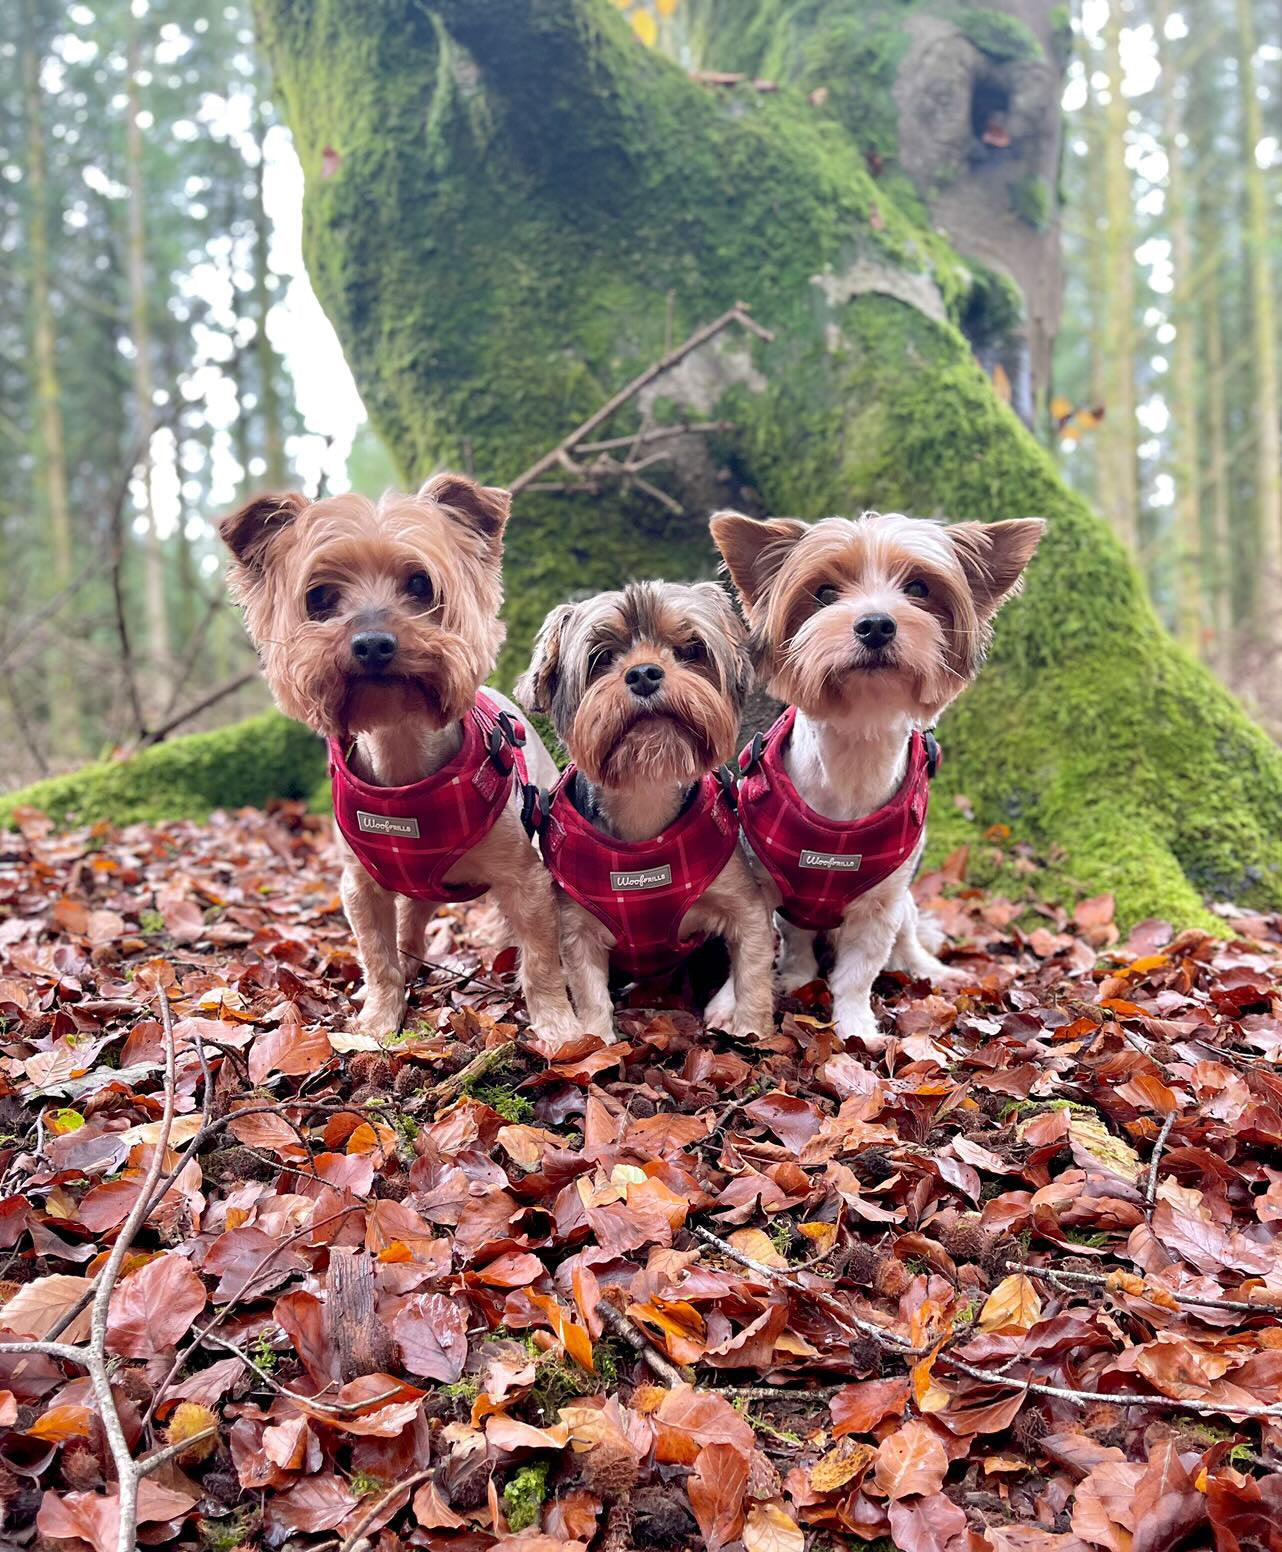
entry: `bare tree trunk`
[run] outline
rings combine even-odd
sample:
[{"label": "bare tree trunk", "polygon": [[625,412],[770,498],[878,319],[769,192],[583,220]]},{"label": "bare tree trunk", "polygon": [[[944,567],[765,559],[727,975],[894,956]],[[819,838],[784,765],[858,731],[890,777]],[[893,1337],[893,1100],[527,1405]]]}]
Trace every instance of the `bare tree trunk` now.
[{"label": "bare tree trunk", "polygon": [[[1206,296],[1201,308],[1206,386],[1205,414],[1208,454],[1204,486],[1209,495],[1212,548],[1210,572],[1210,611],[1214,635],[1214,663],[1221,676],[1231,681],[1233,650],[1233,610],[1234,574],[1229,481],[1226,381],[1222,314],[1218,294]],[[1214,282],[1208,288],[1215,293]]]},{"label": "bare tree trunk", "polygon": [[1105,59],[1109,99],[1104,112],[1105,271],[1108,281],[1105,300],[1101,392],[1106,415],[1099,431],[1100,502],[1115,531],[1133,553],[1138,549],[1138,486],[1134,368],[1135,328],[1135,276],[1133,198],[1130,172],[1125,162],[1128,107],[1122,92],[1123,72],[1120,45],[1123,17],[1122,0],[1111,0],[1105,32]]},{"label": "bare tree trunk", "polygon": [[255,351],[258,365],[259,387],[258,415],[262,428],[265,463],[264,482],[267,488],[275,490],[286,488],[289,478],[285,454],[279,386],[280,363],[269,338],[267,326],[272,300],[268,284],[269,273],[270,224],[264,200],[266,119],[262,109],[260,85],[266,73],[260,68],[255,89],[256,133],[258,160],[255,175],[254,229],[254,281],[256,324]]},{"label": "bare tree trunk", "polygon": [[[41,60],[29,3],[24,18],[22,88],[26,136],[28,196],[27,259],[30,287],[33,367],[37,399],[41,460],[52,564],[52,593],[68,588],[73,576],[73,544],[51,285],[51,257],[48,224],[48,183],[46,145],[39,76]],[[50,743],[55,754],[75,754],[78,744],[78,713],[76,684],[64,657],[54,663],[49,682]]]},{"label": "bare tree trunk", "polygon": [[1243,171],[1246,194],[1246,233],[1250,271],[1253,321],[1254,402],[1256,425],[1256,493],[1258,536],[1258,581],[1255,593],[1255,633],[1270,658],[1282,653],[1282,609],[1277,596],[1282,583],[1282,434],[1278,419],[1282,411],[1277,354],[1277,325],[1270,254],[1270,193],[1256,155],[1263,133],[1255,60],[1256,42],[1251,0],[1237,0],[1239,62],[1243,131]]},{"label": "bare tree trunk", "polygon": [[126,158],[130,193],[128,223],[128,272],[134,364],[134,379],[139,442],[142,447],[141,475],[146,528],[144,550],[144,595],[150,665],[146,676],[148,708],[154,711],[161,702],[163,684],[172,657],[166,598],[164,553],[157,528],[152,496],[152,440],[155,424],[146,266],[145,193],[139,85],[139,50],[138,21],[130,10],[127,40],[127,75]]},{"label": "bare tree trunk", "polygon": [[1176,635],[1197,657],[1202,655],[1204,632],[1202,529],[1198,432],[1196,313],[1194,303],[1196,276],[1188,209],[1180,77],[1174,48],[1166,36],[1171,0],[1156,0],[1155,17],[1160,52],[1164,147],[1168,164],[1165,216],[1172,245],[1174,280],[1172,319],[1176,332],[1173,351],[1173,391],[1168,397],[1172,420],[1173,455],[1169,463],[1175,487],[1176,565],[1175,569]]}]

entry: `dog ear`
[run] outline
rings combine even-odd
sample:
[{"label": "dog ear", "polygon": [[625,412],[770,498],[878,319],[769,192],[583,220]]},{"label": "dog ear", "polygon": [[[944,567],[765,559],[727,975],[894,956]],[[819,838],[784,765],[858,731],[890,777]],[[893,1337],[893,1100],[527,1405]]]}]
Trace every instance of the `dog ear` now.
[{"label": "dog ear", "polygon": [[984,621],[991,618],[1005,601],[1021,588],[1023,571],[1031,559],[1046,529],[1046,522],[1038,517],[989,523],[967,522],[952,525],[944,531],[953,545],[968,581],[977,612]]},{"label": "dog ear", "polygon": [[511,495],[505,488],[482,486],[472,479],[462,474],[443,472],[430,477],[418,493],[442,508],[450,518],[468,528],[494,546],[500,543],[510,513]]},{"label": "dog ear", "polygon": [[267,494],[256,497],[234,512],[223,517],[218,524],[219,535],[231,551],[242,570],[242,578],[255,581],[264,571],[268,552],[279,534],[292,524],[310,503],[299,491],[280,494]]},{"label": "dog ear", "polygon": [[[707,581],[693,584],[692,591],[706,600],[732,657],[733,667],[728,677],[727,689],[741,705],[752,686],[754,671],[749,651],[747,628],[727,591],[719,582]],[[714,656],[719,663],[723,654],[714,651]]]},{"label": "dog ear", "polygon": [[549,613],[540,629],[534,645],[530,666],[514,686],[513,697],[529,713],[550,714],[558,684],[561,666],[561,649],[565,627],[575,611],[572,604],[561,604]]},{"label": "dog ear", "polygon": [[747,610],[752,611],[785,559],[788,552],[808,531],[808,525],[796,519],[784,518],[757,520],[732,511],[721,511],[710,519],[711,534]]}]

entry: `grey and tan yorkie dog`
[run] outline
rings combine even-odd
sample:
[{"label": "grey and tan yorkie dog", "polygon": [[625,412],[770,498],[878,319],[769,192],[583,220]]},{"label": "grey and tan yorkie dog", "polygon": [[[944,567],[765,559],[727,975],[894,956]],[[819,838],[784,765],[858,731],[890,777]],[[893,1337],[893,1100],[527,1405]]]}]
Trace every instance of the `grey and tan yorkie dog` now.
[{"label": "grey and tan yorkie dog", "polygon": [[[387,493],[376,502],[351,493],[311,502],[299,493],[259,497],[222,521],[219,531],[235,557],[228,578],[279,709],[329,738],[340,831],[340,776],[352,829],[340,835],[341,897],[358,946],[367,985],[357,1028],[376,1035],[400,1029],[406,1006],[406,982],[420,964],[427,923],[442,901],[492,890],[520,948],[520,974],[531,1022],[543,1034],[565,1038],[578,1031],[561,968],[552,884],[521,823],[521,784],[511,780],[519,732],[505,716],[516,709],[491,691],[477,699],[503,641],[501,559],[510,495],[455,474],[438,474],[414,494]],[[555,779],[555,765],[532,734],[523,752],[535,783]],[[438,819],[468,815],[464,842],[436,832]],[[426,887],[412,874],[425,857]]]},{"label": "grey and tan yorkie dog", "polygon": [[842,1037],[878,1038],[870,994],[876,977],[887,965],[949,987],[958,981],[935,956],[909,889],[924,845],[927,782],[938,754],[925,732],[979,671],[989,642],[994,614],[1017,589],[1045,528],[1040,519],[946,525],[892,514],[827,519],[811,524],[791,519],[758,520],[724,511],[711,519],[711,531],[749,618],[751,653],[760,678],[790,709],[745,757],[740,803],[745,835],[781,931],[780,981],[790,990],[816,977],[815,932],[831,930],[836,957],[831,979],[835,1024]]},{"label": "grey and tan yorkie dog", "polygon": [[735,751],[741,710],[751,675],[744,628],[726,592],[714,582],[683,585],[648,580],[553,609],[540,631],[529,671],[516,686],[516,699],[529,710],[549,714],[573,762],[552,799],[543,832],[543,853],[557,883],[562,919],[562,956],[575,1008],[586,1029],[607,1040],[614,1037],[608,974],[611,963],[640,975],[668,968],[704,935],[723,937],[730,951],[731,976],[706,1009],[706,1022],[737,1035],[764,1034],[773,1026],[773,936],[769,913],[739,843],[731,780],[721,766]]}]

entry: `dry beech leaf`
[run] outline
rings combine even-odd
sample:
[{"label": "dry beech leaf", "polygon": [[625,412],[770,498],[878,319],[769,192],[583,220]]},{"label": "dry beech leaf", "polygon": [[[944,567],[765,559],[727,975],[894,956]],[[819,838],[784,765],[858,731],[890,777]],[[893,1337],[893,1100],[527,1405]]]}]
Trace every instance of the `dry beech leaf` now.
[{"label": "dry beech leaf", "polygon": [[876,1485],[892,1500],[936,1493],[942,1486],[948,1467],[948,1457],[943,1445],[927,1424],[914,1420],[905,1423],[901,1429],[884,1439],[878,1449],[875,1476]]},{"label": "dry beech leaf", "polygon": [[1006,1276],[992,1291],[981,1310],[977,1323],[977,1329],[985,1332],[1006,1329],[1029,1330],[1040,1320],[1042,1311],[1041,1300],[1031,1280],[1023,1272]]}]

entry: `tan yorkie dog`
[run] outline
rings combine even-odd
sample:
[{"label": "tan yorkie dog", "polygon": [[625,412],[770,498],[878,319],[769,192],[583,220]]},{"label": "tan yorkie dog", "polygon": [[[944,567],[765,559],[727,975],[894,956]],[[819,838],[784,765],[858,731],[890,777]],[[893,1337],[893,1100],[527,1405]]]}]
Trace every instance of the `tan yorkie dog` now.
[{"label": "tan yorkie dog", "polygon": [[750,620],[752,655],[763,683],[792,708],[742,762],[748,767],[739,789],[743,826],[781,929],[780,980],[789,990],[816,977],[815,929],[832,930],[836,958],[831,980],[835,1023],[842,1037],[877,1038],[870,993],[876,976],[888,965],[948,987],[958,982],[925,944],[910,886],[924,844],[927,783],[937,752],[926,731],[980,669],[997,609],[1017,588],[1045,527],[1040,519],[946,525],[893,514],[826,519],[812,525],[792,519],[757,520],[725,511],[713,517],[710,528]]},{"label": "tan yorkie dog", "polygon": [[[380,789],[413,794],[456,766],[476,724],[478,696],[503,640],[501,554],[510,497],[459,475],[440,473],[413,495],[386,493],[377,503],[352,493],[311,502],[298,493],[258,498],[222,521],[219,531],[235,557],[228,578],[279,709],[330,739],[337,815],[339,770],[377,814],[357,813],[357,820],[397,863],[396,836],[420,836],[416,819],[384,818]],[[478,842],[431,882],[443,888],[440,899],[411,897],[377,883],[341,834],[341,895],[365,971],[365,1001],[356,1027],[376,1036],[399,1029],[406,1009],[406,981],[417,969],[428,921],[444,898],[468,898],[489,886],[511,927],[520,950],[521,981],[532,1023],[543,1033],[565,1037],[577,1030],[561,970],[552,884],[521,823],[519,782],[507,797],[510,768],[501,775],[484,769],[496,805]],[[554,779],[556,766],[533,735],[525,750],[534,782]],[[508,702],[488,691],[484,705],[493,713]]]},{"label": "tan yorkie dog", "polygon": [[716,583],[641,582],[554,609],[539,634],[530,670],[516,686],[516,698],[530,710],[549,714],[573,761],[553,797],[543,832],[543,853],[558,884],[562,916],[562,955],[576,1011],[587,1029],[607,1040],[614,1037],[608,974],[610,963],[639,975],[670,967],[705,934],[724,937],[731,955],[731,975],[706,1009],[707,1023],[737,1035],[763,1034],[771,1029],[773,936],[769,913],[740,846],[730,779],[716,768],[734,753],[741,710],[751,674],[744,629],[727,594]]}]

